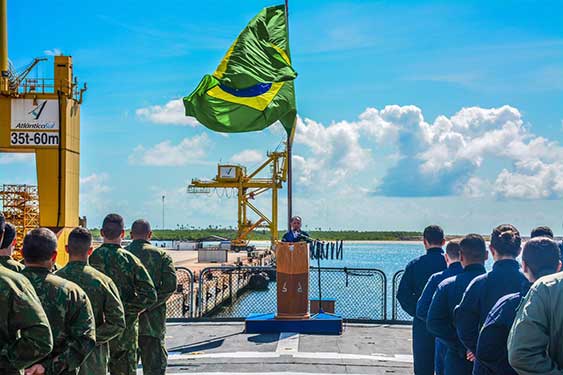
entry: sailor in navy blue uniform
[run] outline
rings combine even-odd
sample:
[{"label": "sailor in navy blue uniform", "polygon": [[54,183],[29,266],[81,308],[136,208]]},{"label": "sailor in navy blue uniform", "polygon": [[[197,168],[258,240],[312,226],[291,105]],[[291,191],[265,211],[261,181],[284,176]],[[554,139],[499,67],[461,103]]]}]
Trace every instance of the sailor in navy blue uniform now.
[{"label": "sailor in navy blue uniform", "polygon": [[[427,321],[428,310],[435,292],[438,286],[443,280],[461,273],[463,269],[460,259],[460,239],[448,241],[445,253],[445,257],[448,268],[440,272],[433,274],[428,281],[417,303],[416,312],[416,317],[425,322]],[[436,375],[444,375],[444,359],[447,349],[446,345],[441,340],[437,339],[435,341],[435,371]]]},{"label": "sailor in navy blue uniform", "polygon": [[302,223],[302,219],[298,216],[293,216],[290,221],[291,230],[285,233],[282,238],[282,242],[300,242],[305,241],[309,242],[311,240],[309,234],[306,232],[301,230]]},{"label": "sailor in navy blue uniform", "polygon": [[490,311],[480,332],[477,344],[476,357],[482,367],[486,369],[488,374],[501,375],[517,375],[516,371],[511,367],[508,361],[507,343],[510,330],[514,322],[519,305],[533,283],[541,277],[558,272],[561,268],[560,253],[557,244],[551,239],[547,237],[535,237],[524,245],[522,256],[522,269],[529,282],[523,284],[522,289],[519,293],[509,294],[501,298]]},{"label": "sailor in navy blue uniform", "polygon": [[457,275],[448,278],[440,283],[434,295],[427,314],[427,327],[429,332],[434,335],[445,344],[447,349],[444,359],[444,375],[469,375],[472,371],[472,363],[467,360],[465,349],[457,336],[454,320],[454,309],[461,299],[467,286],[474,278],[486,272],[484,265],[487,255],[485,240],[479,234],[469,234],[463,238],[460,244],[460,259],[463,266],[463,271]]},{"label": "sailor in navy blue uniform", "polygon": [[[547,226],[540,226],[535,228],[534,228],[531,233],[531,238],[540,237],[547,237],[552,239],[555,240],[553,232],[551,228]],[[560,252],[560,260],[563,261],[563,241],[557,242]]]},{"label": "sailor in navy blue uniform", "polygon": [[455,323],[458,336],[468,352],[468,358],[474,361],[473,375],[487,374],[486,368],[482,367],[474,355],[480,330],[483,325],[488,314],[500,298],[506,295],[519,292],[523,284],[527,281],[515,258],[521,253],[521,239],[518,230],[510,224],[504,224],[495,228],[491,236],[490,250],[495,262],[491,271],[474,279],[467,288],[461,301],[455,312]]},{"label": "sailor in navy blue uniform", "polygon": [[443,230],[439,226],[433,225],[425,228],[423,235],[423,242],[427,253],[413,260],[407,265],[398,287],[397,298],[404,311],[414,318],[412,331],[413,343],[414,371],[415,375],[434,375],[435,337],[428,333],[425,322],[416,317],[416,311],[417,303],[428,280],[432,274],[442,271],[447,267],[442,247],[445,243]]}]

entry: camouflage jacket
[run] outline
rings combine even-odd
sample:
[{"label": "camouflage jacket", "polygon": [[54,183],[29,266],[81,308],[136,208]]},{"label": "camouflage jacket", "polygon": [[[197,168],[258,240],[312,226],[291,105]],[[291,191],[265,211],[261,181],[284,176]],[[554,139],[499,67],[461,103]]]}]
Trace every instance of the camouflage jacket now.
[{"label": "camouflage jacket", "polygon": [[158,337],[163,339],[165,335],[166,307],[166,303],[176,290],[177,284],[177,280],[175,268],[171,257],[163,250],[157,248],[148,241],[140,240],[135,240],[126,248],[132,253],[139,258],[149,273],[155,286],[158,298],[156,303],[141,314],[140,318],[139,335]]},{"label": "camouflage jacket", "polygon": [[22,272],[31,282],[40,299],[51,326],[54,341],[54,345],[51,354],[39,362],[45,367],[47,375],[68,374],[75,374],[82,363],[95,347],[95,325],[93,312],[86,293],[77,285],[51,273],[48,269],[35,267],[26,267]]},{"label": "camouflage jacket", "polygon": [[49,354],[53,347],[53,342],[49,322],[36,293],[28,279],[23,276],[4,267],[0,266],[0,373],[5,373],[7,369],[13,370],[27,368]]},{"label": "camouflage jacket", "polygon": [[124,311],[117,287],[111,279],[85,262],[76,261],[72,261],[54,274],[75,283],[85,291],[89,299],[93,309],[96,327],[96,340],[97,344],[105,343],[122,333],[125,328],[125,324]]},{"label": "camouflage jacket", "polygon": [[0,256],[0,265],[1,265],[13,271],[17,272],[21,272],[25,266],[22,263],[18,262],[11,257],[9,256]]},{"label": "camouflage jacket", "polygon": [[154,285],[147,271],[138,258],[118,245],[112,244],[103,244],[93,252],[89,259],[90,265],[111,278],[117,287],[124,307],[126,322],[133,317],[135,318],[143,311],[154,304],[157,299],[157,297]]}]

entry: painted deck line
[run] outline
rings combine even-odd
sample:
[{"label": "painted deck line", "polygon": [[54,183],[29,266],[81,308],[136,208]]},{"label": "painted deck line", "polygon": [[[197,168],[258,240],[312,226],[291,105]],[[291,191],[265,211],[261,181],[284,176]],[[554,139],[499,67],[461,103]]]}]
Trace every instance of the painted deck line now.
[{"label": "painted deck line", "polygon": [[286,355],[293,354],[298,352],[299,342],[299,334],[292,332],[282,332],[279,336],[278,344],[276,349],[276,353]]},{"label": "painted deck line", "polygon": [[[295,358],[304,359],[319,359],[352,360],[362,360],[379,361],[403,363],[412,363],[413,361],[412,356],[403,354],[387,355],[371,355],[355,354],[328,352],[301,352],[285,353],[284,351],[283,355],[291,356]],[[283,354],[278,352],[232,352],[228,353],[195,353],[191,354],[169,353],[169,361],[186,359],[223,358],[252,358],[256,359],[271,358],[278,358]]]}]

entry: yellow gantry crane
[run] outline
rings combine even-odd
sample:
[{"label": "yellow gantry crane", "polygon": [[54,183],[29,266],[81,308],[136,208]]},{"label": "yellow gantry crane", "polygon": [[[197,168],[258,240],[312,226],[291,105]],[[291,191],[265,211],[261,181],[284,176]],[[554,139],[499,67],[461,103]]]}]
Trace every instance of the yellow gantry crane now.
[{"label": "yellow gantry crane", "polygon": [[[214,189],[236,189],[238,202],[238,224],[237,237],[231,241],[231,248],[236,251],[249,250],[249,235],[254,229],[263,228],[270,230],[272,247],[278,240],[278,190],[282,188],[282,183],[286,181],[288,168],[287,161],[287,151],[268,153],[267,158],[256,170],[248,174],[245,166],[230,164],[219,164],[216,177],[212,180],[193,179],[188,188],[188,193],[206,193]],[[258,196],[271,190],[271,217],[259,210],[252,202]],[[270,167],[270,175],[266,177],[257,176],[266,169]],[[249,218],[249,210],[254,213],[256,217],[254,221]]]},{"label": "yellow gantry crane", "polygon": [[[73,227],[79,225],[79,170],[80,148],[80,107],[86,85],[79,89],[77,80],[73,74],[72,56],[55,56],[52,78],[27,78],[30,72],[43,58],[36,59],[20,72],[16,71],[8,61],[7,12],[7,0],[0,0],[0,152],[31,153],[35,154],[37,177],[37,190],[33,195],[33,200],[38,200],[39,218],[31,224],[51,228],[59,238],[59,248],[57,262],[63,265],[68,259],[64,250],[68,234]],[[28,186],[10,186],[1,190],[6,205],[6,199],[11,202],[16,191],[27,196]],[[15,222],[17,228],[30,228],[30,222]],[[12,215],[12,220],[19,220],[27,215]],[[3,208],[10,214],[12,209],[9,204]]]}]

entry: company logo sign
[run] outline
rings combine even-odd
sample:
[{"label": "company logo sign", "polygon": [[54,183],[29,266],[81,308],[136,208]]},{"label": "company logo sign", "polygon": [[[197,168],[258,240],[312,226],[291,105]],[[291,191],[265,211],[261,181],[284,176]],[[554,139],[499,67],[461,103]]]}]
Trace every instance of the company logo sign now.
[{"label": "company logo sign", "polygon": [[45,131],[54,130],[58,130],[60,125],[59,123],[58,104],[58,100],[38,100],[36,101],[25,99],[26,100],[16,99],[11,101],[11,129],[24,131],[27,130],[32,131],[41,130]]}]

